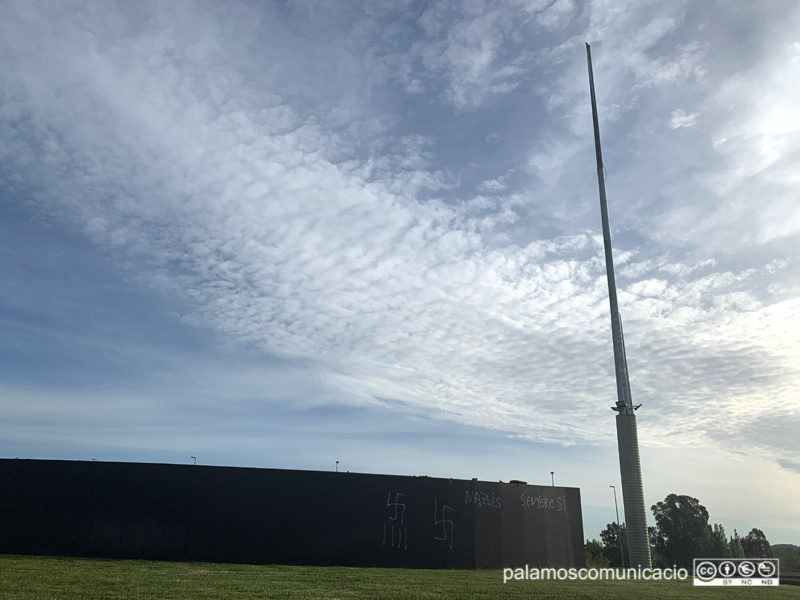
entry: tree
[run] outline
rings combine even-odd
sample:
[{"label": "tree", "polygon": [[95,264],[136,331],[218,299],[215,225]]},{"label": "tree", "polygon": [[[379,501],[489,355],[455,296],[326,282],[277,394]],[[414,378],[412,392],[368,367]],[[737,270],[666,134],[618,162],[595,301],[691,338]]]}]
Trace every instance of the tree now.
[{"label": "tree", "polygon": [[626,528],[616,523],[607,524],[606,529],[600,532],[600,536],[603,543],[603,552],[611,567],[620,568],[625,567],[621,563],[620,545],[621,545],[626,565],[629,564],[627,548]]},{"label": "tree", "polygon": [[780,568],[782,573],[800,573],[800,547],[790,544],[778,544],[770,548],[773,556],[780,559]]},{"label": "tree", "polygon": [[723,526],[719,524],[714,524],[713,528],[709,526],[700,541],[698,546],[697,557],[710,557],[723,558],[730,557],[728,540]]},{"label": "tree", "polygon": [[742,539],[739,535],[737,530],[734,528],[734,535],[730,539],[728,545],[728,556],[732,558],[744,558],[745,556],[744,550],[742,544]]},{"label": "tree", "polygon": [[594,539],[590,541],[587,539],[585,546],[586,567],[604,568],[609,566],[609,561],[605,556],[604,548],[600,541]]},{"label": "tree", "polygon": [[762,531],[754,527],[741,541],[745,556],[748,557],[762,557],[762,555],[766,555],[768,557],[772,557],[770,545],[763,531]]},{"label": "tree", "polygon": [[665,560],[660,554],[657,547],[657,529],[652,526],[648,526],[648,535],[651,552],[651,556],[652,564],[654,568],[664,569],[672,566],[671,565],[667,565]]},{"label": "tree", "polygon": [[665,560],[666,564],[689,568],[692,563],[693,558],[697,557],[701,539],[708,534],[709,526],[708,521],[709,515],[705,507],[695,498],[685,495],[669,494],[664,501],[656,504],[651,507],[656,523],[655,547],[658,553]]}]

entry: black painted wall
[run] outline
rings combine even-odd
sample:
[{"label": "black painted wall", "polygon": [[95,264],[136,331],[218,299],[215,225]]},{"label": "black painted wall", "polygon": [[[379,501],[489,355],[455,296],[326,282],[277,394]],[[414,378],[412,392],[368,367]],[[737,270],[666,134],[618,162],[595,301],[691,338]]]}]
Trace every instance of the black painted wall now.
[{"label": "black painted wall", "polygon": [[474,568],[546,565],[557,567],[584,566],[583,533],[579,489],[419,477],[306,471],[157,464],[0,459],[0,553],[156,559],[265,564],[297,564],[432,568]]}]

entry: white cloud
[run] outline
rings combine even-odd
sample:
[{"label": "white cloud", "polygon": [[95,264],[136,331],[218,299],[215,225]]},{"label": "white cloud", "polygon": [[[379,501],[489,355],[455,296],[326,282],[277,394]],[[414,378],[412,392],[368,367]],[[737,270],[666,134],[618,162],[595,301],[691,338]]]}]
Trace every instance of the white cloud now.
[{"label": "white cloud", "polygon": [[684,127],[690,127],[694,126],[697,115],[696,113],[692,114],[688,114],[681,109],[676,109],[671,113],[670,122],[670,126],[672,129],[676,129]]},{"label": "white cloud", "polygon": [[483,182],[477,186],[478,191],[488,193],[495,193],[500,192],[506,189],[508,187],[499,179],[493,179],[491,180],[487,180]]},{"label": "white cloud", "polygon": [[563,28],[569,23],[575,12],[575,3],[571,0],[557,0],[546,9],[540,13],[537,17],[538,22],[547,29],[553,30]]}]

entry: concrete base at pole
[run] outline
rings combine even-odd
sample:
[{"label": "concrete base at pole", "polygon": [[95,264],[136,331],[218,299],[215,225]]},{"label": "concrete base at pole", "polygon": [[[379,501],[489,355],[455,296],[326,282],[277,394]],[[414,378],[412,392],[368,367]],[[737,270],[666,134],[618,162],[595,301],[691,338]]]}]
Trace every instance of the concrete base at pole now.
[{"label": "concrete base at pole", "polygon": [[618,414],[616,420],[621,478],[629,557],[629,567],[652,568],[652,563],[646,517],[646,508],[644,499],[638,441],[637,424],[635,414]]}]

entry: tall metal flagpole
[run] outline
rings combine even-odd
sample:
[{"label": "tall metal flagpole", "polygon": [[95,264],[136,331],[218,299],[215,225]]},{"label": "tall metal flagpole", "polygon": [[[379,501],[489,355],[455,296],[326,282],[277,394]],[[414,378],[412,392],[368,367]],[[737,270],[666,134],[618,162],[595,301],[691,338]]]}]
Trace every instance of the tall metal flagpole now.
[{"label": "tall metal flagpole", "polygon": [[617,412],[616,423],[624,509],[626,524],[630,567],[652,568],[638,445],[638,436],[635,412],[641,405],[634,406],[631,397],[621,320],[618,306],[613,261],[599,129],[590,46],[586,44],[599,190],[611,319],[617,390],[617,403],[612,409]]}]

